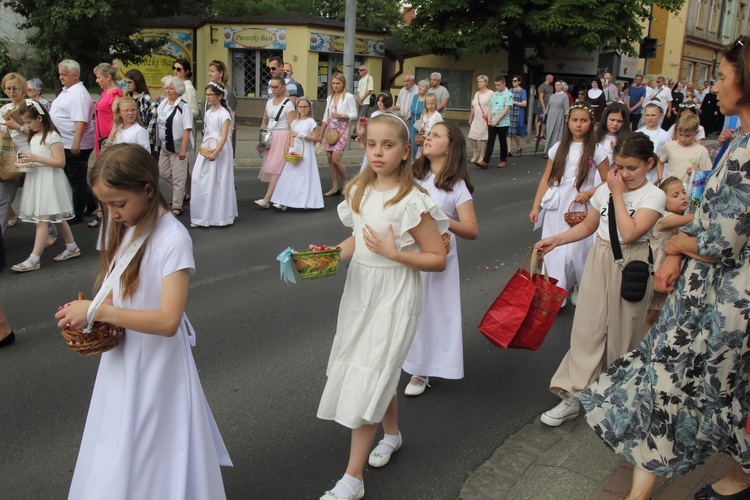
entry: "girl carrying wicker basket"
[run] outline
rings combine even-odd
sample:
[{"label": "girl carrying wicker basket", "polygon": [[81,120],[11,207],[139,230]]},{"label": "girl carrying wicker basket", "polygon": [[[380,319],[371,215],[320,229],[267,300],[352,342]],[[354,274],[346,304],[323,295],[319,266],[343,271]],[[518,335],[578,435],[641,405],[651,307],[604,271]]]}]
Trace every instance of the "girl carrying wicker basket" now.
[{"label": "girl carrying wicker basket", "polygon": [[[219,465],[232,466],[231,462],[203,392],[191,351],[196,338],[184,312],[190,276],[194,273],[192,243],[187,231],[170,211],[170,207],[159,188],[159,172],[155,160],[144,148],[133,144],[118,144],[106,150],[89,172],[90,183],[104,211],[101,260],[98,281],[106,291],[111,286],[111,291],[94,313],[94,320],[124,327],[126,333],[118,346],[102,354],[85,428],[69,494],[71,500],[174,498],[200,500],[226,498]],[[68,303],[57,312],[58,326],[86,327],[90,301],[79,300]]]},{"label": "girl carrying wicker basket", "polygon": [[[402,443],[398,422],[396,393],[401,368],[416,332],[422,303],[420,271],[439,272],[446,268],[446,253],[441,237],[450,222],[428,194],[415,183],[411,166],[411,146],[407,124],[394,114],[384,113],[368,122],[366,146],[368,167],[347,185],[346,198],[338,207],[339,216],[344,225],[353,229],[352,236],[340,243],[342,259],[351,259],[338,317],[337,328],[327,369],[327,381],[318,410],[318,418],[337,422],[353,430],[346,473],[321,500],[360,499],[364,497],[363,471],[368,458],[371,467],[383,467]],[[370,452],[380,422],[385,430],[384,439]]]},{"label": "girl carrying wicker basket", "polygon": [[[547,238],[561,233],[570,228],[564,217],[567,211],[588,211],[587,205],[597,186],[595,179],[597,173],[605,180],[610,168],[606,151],[597,143],[594,124],[594,111],[586,103],[576,103],[568,108],[568,124],[563,133],[561,141],[551,147],[548,153],[549,157],[544,173],[539,183],[529,218],[535,224],[542,218],[542,238]],[[587,237],[578,242],[554,249],[545,255],[545,264],[550,275],[558,280],[558,286],[570,291],[580,283],[586,258],[593,243],[593,237]],[[575,305],[575,299],[571,296],[571,300]]]}]

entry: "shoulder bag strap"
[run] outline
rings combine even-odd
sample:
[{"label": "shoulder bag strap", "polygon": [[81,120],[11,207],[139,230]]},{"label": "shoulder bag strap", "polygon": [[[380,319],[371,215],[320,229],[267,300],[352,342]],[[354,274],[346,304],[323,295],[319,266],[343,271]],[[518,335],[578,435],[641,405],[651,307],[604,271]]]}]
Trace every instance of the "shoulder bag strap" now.
[{"label": "shoulder bag strap", "polygon": [[[616,225],[613,196],[610,192],[608,206],[608,217],[610,241],[612,248],[615,262],[619,264],[623,261],[623,256]],[[653,266],[654,262],[652,249],[649,242],[647,242],[649,251],[648,263]]]},{"label": "shoulder bag strap", "polygon": [[275,118],[275,122],[279,123],[278,122],[284,108],[287,102],[289,102],[289,100],[288,98],[283,101],[277,114]]},{"label": "shoulder bag strap", "polygon": [[87,333],[91,331],[94,323],[94,316],[96,311],[113,289],[114,285],[120,278],[122,274],[150,234],[150,231],[146,231],[140,235],[129,243],[125,251],[122,255],[113,265],[104,281],[101,288],[87,310],[87,315],[88,325],[83,331]]}]

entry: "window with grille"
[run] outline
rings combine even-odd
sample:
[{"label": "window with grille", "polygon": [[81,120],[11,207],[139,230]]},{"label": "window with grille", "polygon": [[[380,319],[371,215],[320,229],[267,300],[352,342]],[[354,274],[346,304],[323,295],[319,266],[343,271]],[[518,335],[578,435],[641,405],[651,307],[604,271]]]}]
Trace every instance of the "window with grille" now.
[{"label": "window with grille", "polygon": [[260,50],[233,50],[231,54],[232,58],[232,87],[235,93],[239,97],[268,97],[268,82],[271,77],[266,61],[272,57],[277,56],[281,57],[283,55],[280,51]]}]

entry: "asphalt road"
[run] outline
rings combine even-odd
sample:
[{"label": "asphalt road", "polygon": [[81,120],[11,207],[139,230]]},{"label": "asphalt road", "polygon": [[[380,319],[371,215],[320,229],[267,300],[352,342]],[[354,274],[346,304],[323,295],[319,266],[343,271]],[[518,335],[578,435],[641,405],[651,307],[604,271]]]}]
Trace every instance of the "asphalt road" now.
[{"label": "asphalt road", "polygon": [[[332,486],[346,468],[350,431],[334,423],[316,419],[316,409],[325,381],[325,370],[346,274],[343,268],[336,277],[287,285],[280,281],[275,256],[287,246],[302,248],[310,242],[336,244],[348,235],[335,213],[339,199],[326,198],[326,209],[311,212],[262,210],[252,203],[266,191],[254,168],[236,170],[240,218],[229,228],[191,229],[197,270],[189,293],[187,313],[197,332],[197,345],[193,351],[207,397],[235,466],[222,470],[227,493],[230,499],[315,499]],[[471,168],[480,234],[478,241],[459,241],[466,375],[462,381],[434,380],[425,395],[415,399],[398,398],[404,446],[385,469],[365,471],[367,499],[455,499],[465,479],[510,436],[556,402],[546,385],[567,348],[573,306],[565,307],[540,351],[506,351],[493,347],[475,328],[536,238],[527,217],[544,161],[538,155],[511,159],[507,170]],[[94,249],[95,231],[80,225],[73,230],[84,253],[83,257],[58,264],[51,259],[62,247],[44,253],[41,271],[19,275],[6,270],[0,276],[0,300],[18,337],[16,344],[0,352],[0,499],[55,499],[66,498],[99,361],[69,352],[54,324],[55,308],[82,290],[90,293],[99,259]],[[33,241],[33,225],[23,224],[5,231],[6,248],[11,264],[25,259]],[[321,170],[324,189],[328,186],[327,170]],[[408,380],[404,374],[399,393]]]}]

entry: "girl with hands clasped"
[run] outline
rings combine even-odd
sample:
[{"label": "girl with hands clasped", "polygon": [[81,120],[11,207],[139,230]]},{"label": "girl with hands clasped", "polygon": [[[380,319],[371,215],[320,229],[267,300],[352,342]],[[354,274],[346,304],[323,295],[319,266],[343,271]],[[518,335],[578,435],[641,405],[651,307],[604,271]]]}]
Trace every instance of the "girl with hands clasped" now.
[{"label": "girl with hands clasped", "polygon": [[446,271],[439,273],[421,272],[423,308],[417,332],[403,367],[406,372],[413,375],[405,390],[406,396],[418,396],[424,392],[431,376],[449,379],[462,379],[464,374],[462,322],[460,292],[460,284],[456,237],[472,240],[478,238],[478,226],[471,194],[473,190],[466,167],[466,144],[462,132],[453,125],[444,122],[434,125],[425,141],[423,154],[414,164],[414,174],[417,181],[450,219],[449,231],[443,236],[449,240]]},{"label": "girl with hands clasped", "polygon": [[[129,143],[107,148],[89,172],[89,181],[104,211],[101,260],[97,282],[106,290],[111,288],[107,299],[96,309],[94,319],[123,327],[127,332],[118,346],[102,355],[69,495],[70,499],[80,500],[153,498],[157,491],[160,498],[225,499],[225,495],[219,465],[232,466],[203,392],[191,351],[196,337],[184,312],[190,276],[194,273],[192,243],[186,229],[170,212],[168,203],[159,189],[159,172],[155,161],[144,148]],[[85,327],[88,322],[86,316],[91,301],[73,301],[57,311],[58,326]]]},{"label": "girl with hands clasped", "polygon": [[[346,198],[338,207],[339,216],[344,225],[353,229],[352,236],[340,243],[342,259],[352,258],[340,306],[337,328],[327,369],[327,381],[318,410],[318,418],[337,422],[352,430],[349,460],[345,474],[332,490],[326,492],[320,500],[360,499],[364,497],[363,470],[369,455],[370,467],[384,467],[403,443],[399,431],[396,392],[402,366],[417,329],[422,302],[420,271],[439,272],[446,268],[446,253],[441,237],[449,225],[448,219],[428,195],[415,183],[411,166],[411,146],[407,124],[402,119],[390,113],[384,113],[369,121],[366,144],[368,167],[347,185]],[[385,438],[370,452],[378,426],[382,422]]]},{"label": "girl with hands clasped", "polygon": [[48,224],[59,224],[59,229],[67,248],[53,259],[60,262],[82,255],[66,220],[74,218],[71,186],[63,169],[65,165],[65,155],[62,140],[45,109],[37,101],[27,100],[18,110],[29,133],[29,152],[19,154],[19,161],[30,164],[31,169],[26,175],[19,216],[22,221],[36,223],[36,230],[34,244],[31,254],[26,260],[11,267],[13,271],[21,273],[40,269],[40,260],[47,240]]},{"label": "girl with hands clasped", "polygon": [[[625,133],[617,143],[614,150],[615,168],[606,174],[606,184],[601,185],[591,199],[591,207],[585,220],[567,231],[539,241],[535,247],[545,255],[556,248],[588,237],[596,233],[596,240],[587,258],[579,293],[579,304],[574,317],[571,334],[571,346],[550,382],[550,390],[563,400],[556,406],[542,415],[541,421],[550,426],[559,426],[565,421],[575,419],[580,411],[580,403],[576,396],[593,382],[599,374],[606,354],[607,365],[636,347],[643,337],[643,326],[653,286],[650,278],[645,297],[638,302],[628,302],[621,297],[622,267],[634,260],[648,261],[649,252],[648,232],[664,212],[666,193],[647,181],[646,174],[656,163],[651,140],[644,133]],[[623,258],[621,265],[615,262],[610,240],[609,219],[615,217]],[[614,214],[609,213],[609,199],[611,195],[614,203]]]},{"label": "girl with hands clasped", "polygon": [[[568,122],[561,141],[550,148],[548,161],[543,175],[538,186],[532,210],[529,215],[531,222],[536,224],[542,219],[542,238],[548,238],[566,231],[569,227],[564,218],[564,214],[578,203],[578,210],[586,205],[595,192],[597,172],[601,179],[605,179],[610,168],[606,152],[597,142],[594,126],[594,111],[585,103],[576,103],[568,109]],[[558,286],[570,290],[580,283],[587,255],[593,243],[593,237],[586,237],[562,248],[548,250],[545,254],[545,263],[550,275],[558,280]],[[571,301],[576,304],[575,297],[571,297]]]},{"label": "girl with hands clasped", "polygon": [[220,83],[210,82],[205,89],[205,97],[208,108],[204,116],[203,140],[207,148],[213,150],[205,157],[202,153],[197,157],[192,175],[190,217],[191,227],[225,226],[233,223],[238,214],[234,177],[234,165],[231,148],[231,143],[227,143],[232,125],[232,118],[224,97],[225,89]]}]

